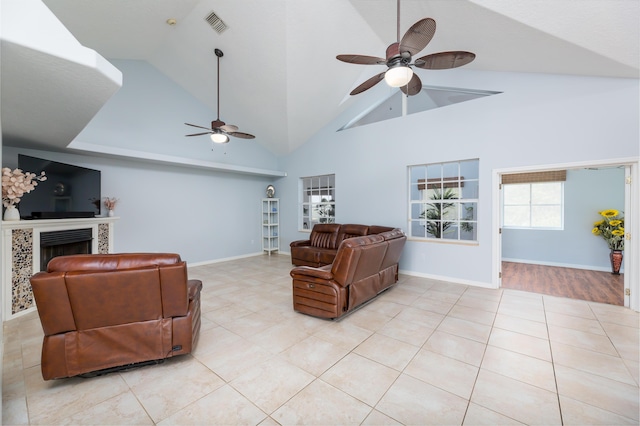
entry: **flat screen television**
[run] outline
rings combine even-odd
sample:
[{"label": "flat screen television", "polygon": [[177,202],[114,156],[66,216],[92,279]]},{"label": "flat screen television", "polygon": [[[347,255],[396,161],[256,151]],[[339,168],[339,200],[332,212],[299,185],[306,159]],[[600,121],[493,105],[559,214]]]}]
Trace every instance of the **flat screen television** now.
[{"label": "flat screen television", "polygon": [[22,219],[47,219],[80,218],[94,217],[100,214],[101,196],[101,171],[19,154],[18,159],[18,167],[24,171],[31,172],[39,175],[42,170],[46,173],[47,180],[39,183],[33,191],[24,195],[18,206]]}]

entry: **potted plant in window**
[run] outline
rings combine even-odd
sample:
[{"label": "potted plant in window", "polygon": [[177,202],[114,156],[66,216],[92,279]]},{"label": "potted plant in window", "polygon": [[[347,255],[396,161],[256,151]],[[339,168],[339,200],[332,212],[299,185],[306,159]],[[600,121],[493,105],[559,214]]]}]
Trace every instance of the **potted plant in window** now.
[{"label": "potted plant in window", "polygon": [[620,211],[613,209],[608,209],[598,213],[604,218],[596,222],[592,230],[592,234],[601,236],[607,243],[610,250],[610,258],[612,270],[612,274],[616,275],[620,273],[620,269],[623,257],[624,243],[624,217],[620,216]]}]

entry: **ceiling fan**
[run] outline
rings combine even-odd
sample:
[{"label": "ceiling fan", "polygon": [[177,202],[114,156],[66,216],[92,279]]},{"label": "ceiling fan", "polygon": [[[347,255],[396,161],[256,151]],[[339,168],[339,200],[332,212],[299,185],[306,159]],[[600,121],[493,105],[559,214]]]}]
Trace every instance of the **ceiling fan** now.
[{"label": "ceiling fan", "polygon": [[184,123],[190,126],[207,130],[206,132],[191,134],[185,136],[197,136],[209,134],[211,139],[215,143],[223,144],[229,142],[229,136],[231,136],[246,139],[252,139],[256,136],[247,133],[239,132],[237,126],[233,125],[229,125],[219,119],[220,106],[220,58],[224,55],[221,50],[216,48],[214,51],[217,58],[217,67],[218,71],[217,80],[217,119],[211,122],[211,129],[201,126],[188,123]]},{"label": "ceiling fan", "polygon": [[374,86],[384,79],[390,87],[399,87],[402,92],[409,96],[418,94],[423,86],[419,77],[413,73],[412,67],[434,70],[456,68],[467,64],[473,61],[476,55],[470,52],[462,51],[454,51],[435,53],[421,57],[411,63],[412,57],[424,49],[434,36],[436,28],[436,22],[431,18],[425,18],[414,23],[400,40],[400,0],[397,0],[397,41],[388,46],[386,53],[386,58],[349,54],[336,56],[338,60],[349,63],[368,65],[386,65],[388,69],[384,72],[376,75],[367,80],[351,91],[350,95],[356,95]]}]

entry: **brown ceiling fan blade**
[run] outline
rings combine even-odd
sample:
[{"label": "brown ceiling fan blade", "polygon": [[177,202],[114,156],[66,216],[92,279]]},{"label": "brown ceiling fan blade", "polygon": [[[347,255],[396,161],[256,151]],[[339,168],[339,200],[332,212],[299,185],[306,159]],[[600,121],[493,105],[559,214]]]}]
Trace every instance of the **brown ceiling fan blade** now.
[{"label": "brown ceiling fan blade", "polygon": [[206,127],[201,126],[188,123],[183,123],[186,125],[187,125],[198,128],[209,130],[212,130]]},{"label": "brown ceiling fan blade", "polygon": [[456,68],[467,64],[473,61],[476,56],[474,53],[463,51],[452,51],[450,52],[443,52],[427,55],[416,60],[414,65],[419,68],[436,70]]},{"label": "brown ceiling fan blade", "polygon": [[232,136],[245,139],[254,139],[255,137],[256,136],[247,133],[239,132],[230,132],[228,133],[231,137]]},{"label": "brown ceiling fan blade", "polygon": [[386,64],[386,60],[382,58],[363,55],[346,54],[344,55],[337,55],[335,59],[348,63],[368,65],[373,65],[378,64],[382,65]]},{"label": "brown ceiling fan blade", "polygon": [[225,132],[229,133],[236,132],[238,129],[238,127],[234,125],[222,125],[224,126],[220,126],[219,129],[224,131]]},{"label": "brown ceiling fan blade", "polygon": [[355,95],[361,93],[366,90],[374,86],[381,81],[384,77],[385,73],[384,72],[370,78],[351,91],[350,95]]},{"label": "brown ceiling fan blade", "polygon": [[199,133],[186,135],[184,136],[197,136],[209,134],[214,133],[210,131],[208,132]]},{"label": "brown ceiling fan blade", "polygon": [[412,57],[424,49],[434,36],[436,29],[436,22],[431,18],[425,18],[418,21],[411,26],[407,31],[400,42],[400,52],[409,52]]},{"label": "brown ceiling fan blade", "polygon": [[412,96],[417,94],[421,91],[422,87],[421,81],[417,74],[414,73],[411,79],[407,85],[399,87],[404,94],[408,96]]}]

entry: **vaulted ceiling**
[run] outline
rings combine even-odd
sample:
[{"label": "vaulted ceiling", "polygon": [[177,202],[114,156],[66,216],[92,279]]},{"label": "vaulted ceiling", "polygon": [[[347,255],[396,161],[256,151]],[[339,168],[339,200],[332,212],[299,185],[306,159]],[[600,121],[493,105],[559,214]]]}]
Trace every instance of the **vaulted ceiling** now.
[{"label": "vaulted ceiling", "polygon": [[[380,66],[364,66],[341,63],[334,58],[338,54],[354,53],[382,57],[387,46],[396,40],[396,0],[390,0],[87,0],[43,0],[45,4],[80,43],[107,59],[134,59],[148,62],[211,108],[213,121],[216,110],[216,58],[212,50],[217,47],[224,52],[220,81],[221,118],[257,136],[255,140],[277,155],[292,152],[353,102],[348,93],[361,82],[384,69]],[[401,33],[420,18],[431,17],[437,21],[436,35],[421,55],[450,50],[466,50],[476,53],[477,58],[465,68],[473,70],[545,73],[609,77],[638,78],[640,59],[640,0],[402,0],[400,20]],[[63,146],[89,121],[79,111],[98,112],[92,101],[91,88],[74,98],[76,112],[65,117],[39,110],[47,103],[38,102],[37,92],[65,100],[69,93],[56,93],[52,85],[67,91],[56,74],[65,72],[50,61],[25,72],[21,67],[34,62],[30,54],[22,62],[14,59],[26,55],[3,37],[2,66],[2,135],[25,140],[41,138],[40,132],[47,131],[52,145]],[[28,106],[17,90],[5,90],[17,80],[27,78],[35,97]],[[228,27],[221,33],[216,32],[205,19],[213,11]],[[429,84],[429,73],[446,71],[417,70],[424,84]],[[117,77],[107,77],[106,89],[99,84],[96,90],[108,91]],[[73,127],[72,133],[52,131],[62,126]],[[2,0],[3,10],[8,3],[36,0]],[[174,25],[167,24],[168,19],[176,20]]]}]

